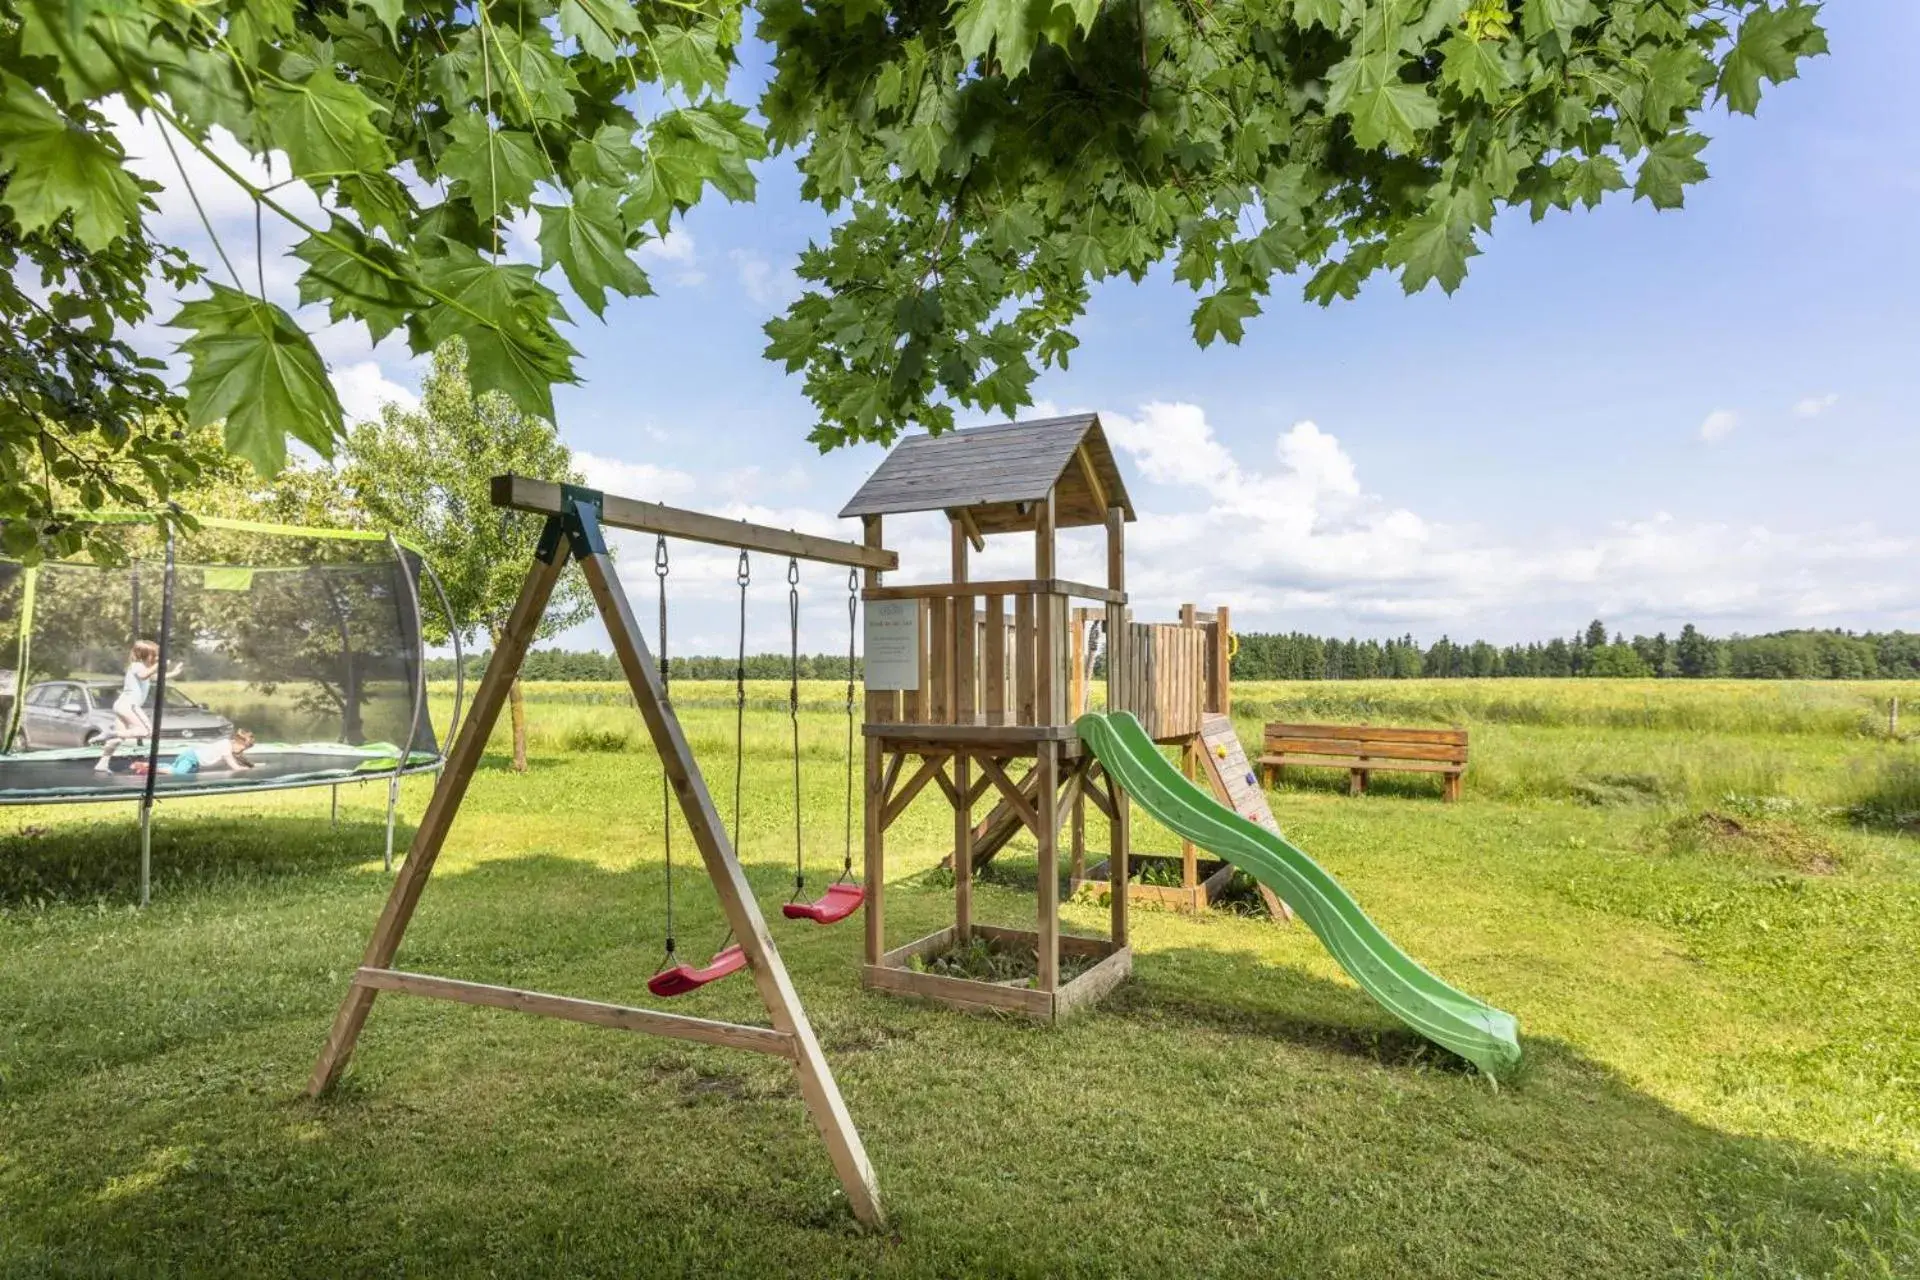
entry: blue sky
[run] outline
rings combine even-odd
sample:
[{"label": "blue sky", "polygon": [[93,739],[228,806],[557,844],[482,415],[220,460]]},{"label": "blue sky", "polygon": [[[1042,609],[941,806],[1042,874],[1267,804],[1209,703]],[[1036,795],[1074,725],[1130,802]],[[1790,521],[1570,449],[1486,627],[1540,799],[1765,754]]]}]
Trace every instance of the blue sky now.
[{"label": "blue sky", "polygon": [[[1166,615],[1183,599],[1232,605],[1242,628],[1518,639],[1572,631],[1597,614],[1632,633],[1697,623],[1716,633],[1797,625],[1920,628],[1920,362],[1919,127],[1899,93],[1920,35],[1920,7],[1903,0],[1852,0],[1826,8],[1833,53],[1767,97],[1756,120],[1708,117],[1710,178],[1676,214],[1615,198],[1596,212],[1501,221],[1458,294],[1408,297],[1383,277],[1354,302],[1320,310],[1285,281],[1239,347],[1194,348],[1189,335],[1192,294],[1162,273],[1097,289],[1070,370],[1045,374],[1034,389],[1044,409],[1097,409],[1107,422],[1141,517],[1130,544],[1136,614]],[[585,384],[557,392],[557,424],[596,482],[640,496],[848,536],[832,515],[884,453],[872,446],[821,456],[804,439],[814,419],[797,379],[761,359],[761,324],[795,292],[791,263],[825,220],[802,202],[785,158],[764,164],[756,205],[701,207],[671,241],[642,253],[659,296],[615,305],[573,332]],[[394,342],[372,351],[352,325],[330,329],[321,342],[351,411],[418,387],[419,366]],[[730,648],[725,600],[732,565],[689,551],[681,560],[688,645]],[[939,573],[944,530],[926,519],[897,529],[907,579]],[[834,649],[839,584],[808,580],[807,649]],[[754,644],[780,648],[784,603],[771,585],[755,605]],[[651,591],[651,548],[629,544],[634,590]],[[171,192],[165,204],[184,240],[197,236]],[[248,227],[246,210],[215,202],[215,219]],[[1016,571],[1026,548],[994,546],[993,557]],[[757,79],[758,49],[746,49],[742,87]],[[291,292],[292,263],[269,281]],[[590,626],[567,640],[598,643]]]}]

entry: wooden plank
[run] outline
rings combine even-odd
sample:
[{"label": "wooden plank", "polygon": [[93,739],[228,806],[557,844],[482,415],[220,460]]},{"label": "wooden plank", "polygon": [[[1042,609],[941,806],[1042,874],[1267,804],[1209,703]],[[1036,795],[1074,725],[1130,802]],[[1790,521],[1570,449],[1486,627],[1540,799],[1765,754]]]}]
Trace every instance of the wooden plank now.
[{"label": "wooden plank", "polygon": [[429,975],[362,966],[352,979],[356,986],[520,1012],[682,1040],[746,1050],[791,1059],[795,1056],[795,1039],[791,1034],[764,1028],[672,1014],[658,1011]]},{"label": "wooden plank", "polygon": [[886,800],[880,815],[880,826],[883,831],[891,827],[927,784],[937,776],[943,781],[944,756],[924,757],[916,772],[909,776],[908,782]]},{"label": "wooden plank", "polygon": [[[1008,806],[1016,817],[1038,837],[1041,833],[1041,811],[1035,804],[1038,792],[1024,790],[1012,782],[996,760],[990,756],[982,755],[979,760],[983,773],[1002,794],[1004,804]],[[1038,774],[1026,781],[1038,787]]]},{"label": "wooden plank", "polygon": [[[601,523],[606,526],[779,555],[881,571],[898,569],[898,554],[873,545],[841,541],[608,494],[601,495]],[[492,477],[492,505],[551,516],[562,514],[565,502],[559,484],[509,474]]]},{"label": "wooden plank", "polygon": [[[1056,650],[1064,620],[1059,607],[1060,598],[1050,593],[1041,593],[1035,597],[1035,687],[1036,723],[1052,725],[1063,722],[1063,690],[1060,686],[1061,672]],[[1035,503],[1034,574],[1036,578],[1049,579],[1055,575],[1057,548],[1056,515],[1053,497],[1051,493]]]},{"label": "wooden plank", "polygon": [[1338,757],[1372,761],[1422,760],[1465,763],[1468,754],[1464,747],[1450,745],[1390,742],[1366,742],[1348,739],[1326,739],[1273,737],[1265,739],[1264,750],[1270,754]]},{"label": "wooden plank", "polygon": [[1232,636],[1229,608],[1223,604],[1216,611],[1216,619],[1211,632],[1213,646],[1211,666],[1208,711],[1215,714],[1231,716],[1232,706],[1231,650]]},{"label": "wooden plank", "polygon": [[[389,969],[464,797],[568,557],[568,547],[563,538],[549,564],[536,560],[529,568],[518,597],[476,691],[472,705],[448,754],[436,785],[363,954],[361,968]],[[308,1094],[316,1097],[334,1085],[349,1059],[377,994],[373,988],[350,984],[307,1085]]]},{"label": "wooden plank", "polygon": [[878,963],[884,950],[885,860],[885,825],[883,818],[885,804],[905,754],[896,753],[891,764],[882,769],[883,745],[877,738],[865,740],[865,791],[863,809],[864,952],[868,964]]},{"label": "wooden plank", "polygon": [[[863,823],[864,951],[867,962],[874,963],[885,947],[885,826],[882,816],[906,756],[897,752],[882,772],[884,749],[880,739],[870,737],[865,740]],[[914,704],[908,719],[917,719],[924,707],[924,695],[915,703],[915,694],[867,691],[864,728],[901,719],[906,704]],[[862,517],[863,543],[870,547],[880,547],[883,536],[882,516],[872,515]],[[868,567],[862,574],[863,587],[871,590],[880,584],[880,571]],[[918,630],[923,642],[926,629],[923,609]],[[926,680],[926,665],[923,654],[920,664],[922,682]]]},{"label": "wooden plank", "polygon": [[1003,725],[1007,723],[1007,633],[1004,595],[990,593],[985,600],[983,677],[984,693],[983,702],[984,720],[989,725]]},{"label": "wooden plank", "polygon": [[[954,806],[953,814],[955,843],[952,855],[955,884],[955,925],[957,938],[962,942],[970,940],[972,933],[972,892],[973,882],[972,839],[973,827],[970,802]],[[962,796],[971,799],[970,757],[962,751],[953,757],[954,779],[956,789]],[[992,763],[988,757],[982,757],[983,766]]]},{"label": "wooden plank", "polygon": [[1130,976],[1132,967],[1132,954],[1129,947],[1122,946],[1076,977],[1056,994],[1054,1013],[1056,1020],[1066,1017],[1099,1001]]},{"label": "wooden plank", "polygon": [[1263,737],[1352,739],[1371,742],[1428,743],[1466,746],[1470,735],[1466,729],[1425,729],[1362,725],[1301,724],[1274,722],[1264,725]]},{"label": "wooden plank", "polygon": [[[885,691],[867,690],[865,700],[865,719],[868,724],[899,721],[902,714],[902,699],[899,691]],[[880,549],[882,542],[882,520],[879,515],[863,517],[863,545],[873,549]],[[873,589],[880,584],[880,569],[868,567],[863,570],[862,580],[865,589]]]},{"label": "wooden plank", "polygon": [[1037,934],[1038,970],[1036,985],[1041,991],[1051,994],[1059,987],[1058,851],[1060,822],[1058,808],[1059,761],[1057,747],[1043,743],[1036,758],[1037,862],[1038,887]]},{"label": "wooden plank", "polygon": [[899,968],[877,966],[866,969],[862,979],[872,988],[901,994],[925,997],[961,1007],[984,1010],[1009,1011],[1044,1019],[1052,1017],[1053,992],[1019,987],[1014,987]]},{"label": "wooden plank", "polygon": [[[1124,673],[1131,658],[1130,624],[1124,598],[1126,586],[1125,561],[1125,508],[1114,504],[1106,514],[1107,586],[1124,597],[1120,603],[1110,604],[1107,611],[1108,663],[1108,700],[1110,708],[1123,705],[1118,699],[1124,688]],[[1129,937],[1129,903],[1127,889],[1131,848],[1130,802],[1123,788],[1109,780],[1109,872],[1110,936],[1115,946],[1125,948]]]},{"label": "wooden plank", "polygon": [[[961,724],[975,723],[976,695],[978,675],[976,652],[977,627],[974,595],[955,594],[950,603],[951,652],[951,721]],[[956,588],[965,584],[969,576],[969,543],[961,526],[956,523],[951,526],[951,579]]]},{"label": "wooden plank", "polygon": [[[1355,756],[1345,755],[1332,758],[1306,755],[1263,753],[1259,760],[1262,767],[1318,767],[1350,769],[1355,768]],[[1462,772],[1466,766],[1456,763],[1369,758],[1365,764],[1369,770],[1387,772],[1426,772],[1446,774]]]},{"label": "wooden plank", "polygon": [[894,753],[886,767],[880,788],[880,795],[883,802],[891,798],[907,757],[904,753]]},{"label": "wooden plank", "polygon": [[951,722],[952,696],[952,660],[951,599],[941,598],[930,601],[929,614],[929,700],[926,706],[925,723],[943,724]]},{"label": "wooden plank", "polygon": [[1067,719],[1072,720],[1085,712],[1087,700],[1087,683],[1085,667],[1086,636],[1085,631],[1085,610],[1076,608],[1070,611],[1067,623],[1069,642],[1068,662],[1069,690]]},{"label": "wooden plank", "polygon": [[805,1012],[767,928],[755,896],[719,816],[634,616],[609,554],[603,550],[583,557],[580,563],[610,640],[733,935],[745,952],[754,983],[774,1029],[794,1036],[794,1059],[801,1093],[858,1220],[873,1226],[884,1222],[876,1177]]},{"label": "wooden plank", "polygon": [[1093,503],[1093,509],[1097,512],[1105,513],[1109,505],[1105,484],[1097,472],[1089,451],[1084,442],[1075,451],[1075,459],[1079,466]]},{"label": "wooden plank", "polygon": [[968,508],[960,507],[949,513],[954,522],[964,534],[974,550],[984,550],[985,540],[977,526]]},{"label": "wooden plank", "polygon": [[1076,736],[1072,725],[1026,725],[881,724],[865,726],[863,733],[890,743],[911,744],[916,751],[923,745],[933,746],[1002,747],[1010,749],[1042,742],[1071,742]]},{"label": "wooden plank", "polygon": [[[1060,954],[1084,958],[1101,959],[1113,953],[1115,949],[1109,940],[1062,932],[1059,937]],[[1036,948],[1038,939],[1034,931],[979,923],[975,928],[976,935],[1004,946],[1026,949]]]},{"label": "wooden plank", "polygon": [[1017,724],[1033,726],[1037,720],[1035,657],[1035,601],[1033,596],[1023,594],[1015,597],[1014,629],[1015,633],[1015,673],[1014,696]]},{"label": "wooden plank", "polygon": [[916,714],[905,718],[916,723],[926,723],[932,720],[932,663],[933,629],[930,600],[920,600],[918,610],[919,684],[917,691],[911,695]]},{"label": "wooden plank", "polygon": [[956,931],[951,925],[886,952],[878,963],[888,967],[903,967],[915,956],[928,956],[950,948],[956,938]]},{"label": "wooden plank", "polygon": [[964,593],[980,595],[995,594],[1010,595],[1051,593],[1108,603],[1125,603],[1124,599],[1112,599],[1125,593],[1074,581],[1052,577],[1040,578],[986,580],[958,583],[918,584],[876,587],[862,592],[862,600],[938,599]]}]

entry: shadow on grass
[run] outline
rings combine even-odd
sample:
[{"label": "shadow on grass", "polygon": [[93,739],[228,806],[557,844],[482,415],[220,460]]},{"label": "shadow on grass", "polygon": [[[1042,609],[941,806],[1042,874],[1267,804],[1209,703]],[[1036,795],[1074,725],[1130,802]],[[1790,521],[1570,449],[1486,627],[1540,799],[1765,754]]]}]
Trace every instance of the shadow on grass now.
[{"label": "shadow on grass", "polygon": [[[224,883],[267,880],[323,873],[382,857],[385,821],[345,814],[335,827],[322,806],[310,817],[257,814],[175,813],[163,805],[156,809],[152,830],[152,885],[154,897],[203,889]],[[29,826],[0,836],[0,908],[44,902],[138,901],[141,833],[130,805],[118,817],[46,827]],[[395,857],[403,857],[413,828],[395,823]]]},{"label": "shadow on grass", "polygon": [[[1054,1275],[1904,1275],[1920,1265],[1920,1173],[1890,1161],[1841,1156],[1799,1142],[1734,1136],[1694,1122],[1565,1043],[1527,1042],[1537,1064],[1510,1090],[1479,1087],[1344,985],[1235,953],[1186,949],[1141,955],[1136,976],[1084,1020],[1057,1031],[1009,1025],[857,992],[848,960],[857,932],[779,934],[891,1202],[892,1233],[855,1231],[781,1062],[424,1001],[385,999],[344,1089],[317,1106],[295,1097],[340,985],[306,978],[350,963],[361,935],[208,935],[232,981],[279,964],[292,1000],[241,1033],[217,1008],[180,999],[194,969],[139,971],[114,1034],[150,1046],[104,1068],[50,1027],[17,1029],[89,1064],[1,1113],[0,1202],[9,1206],[0,1272],[97,1274]],[[633,975],[635,919],[656,906],[654,876],[542,856],[480,865],[433,890],[433,926],[402,955],[579,994]],[[923,894],[900,884],[893,903],[924,908]]]},{"label": "shadow on grass", "polygon": [[[1351,776],[1346,769],[1287,766],[1280,770],[1276,786],[1268,789],[1269,798],[1283,797],[1289,793],[1349,796]],[[1442,775],[1419,772],[1397,772],[1381,769],[1370,772],[1366,797],[1420,799],[1444,802],[1444,786]]]},{"label": "shadow on grass", "polygon": [[[1361,990],[1292,968],[1268,966],[1242,954],[1182,947],[1137,958],[1134,979],[1111,994],[1101,1007],[1111,1014],[1139,1023],[1204,1028],[1227,1035],[1259,1037],[1395,1067],[1419,1067],[1466,1075],[1475,1074],[1472,1065],[1394,1020]],[[1177,982],[1164,980],[1155,968],[1179,974]]]}]

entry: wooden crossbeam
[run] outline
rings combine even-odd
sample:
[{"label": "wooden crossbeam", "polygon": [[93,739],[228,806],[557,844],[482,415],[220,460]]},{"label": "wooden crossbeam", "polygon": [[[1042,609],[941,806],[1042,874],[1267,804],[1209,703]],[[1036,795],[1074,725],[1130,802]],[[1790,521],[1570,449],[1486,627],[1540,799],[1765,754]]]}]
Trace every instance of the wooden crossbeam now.
[{"label": "wooden crossbeam", "polygon": [[526,990],[395,970],[361,967],[353,979],[356,986],[522,1012],[677,1039],[747,1050],[792,1059],[795,1053],[794,1036],[771,1029],[671,1014],[651,1009],[605,1003]]},{"label": "wooden crossbeam", "polygon": [[[875,1174],[671,705],[605,545],[596,499],[549,486],[555,503],[535,560],[456,742],[308,1085],[315,1095],[335,1082],[350,1056],[377,992],[387,989],[773,1054],[793,1061],[802,1097],[858,1221],[875,1226],[885,1224]],[[668,781],[771,1024],[770,1029],[713,1022],[644,1009],[395,970],[391,963],[562,570],[570,556],[578,561]],[[518,505],[513,483],[495,499],[502,506]]]},{"label": "wooden crossbeam", "polygon": [[[600,498],[600,522],[609,527],[668,536],[734,548],[876,570],[892,570],[898,567],[897,553],[876,547],[817,536],[604,493]],[[493,505],[552,516],[564,514],[568,495],[559,484],[509,474],[491,478]]]},{"label": "wooden crossbeam", "polygon": [[925,757],[918,768],[898,790],[884,802],[881,817],[881,829],[887,829],[903,813],[922,789],[937,777],[945,788],[952,785],[947,782],[944,771],[944,757]]},{"label": "wooden crossbeam", "polygon": [[[1011,781],[999,764],[990,757],[982,756],[978,761],[984,774],[1001,793],[1004,802],[1037,837],[1041,830],[1041,818],[1035,806],[1017,785]],[[1033,781],[1039,779],[1037,773]]]}]

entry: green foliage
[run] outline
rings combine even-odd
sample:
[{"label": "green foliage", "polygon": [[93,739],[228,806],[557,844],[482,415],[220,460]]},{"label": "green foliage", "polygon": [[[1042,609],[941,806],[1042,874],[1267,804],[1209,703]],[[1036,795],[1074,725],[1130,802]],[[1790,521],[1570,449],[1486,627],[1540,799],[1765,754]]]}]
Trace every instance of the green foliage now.
[{"label": "green foliage", "polygon": [[[418,411],[387,404],[379,421],[358,424],[350,434],[340,484],[373,523],[392,530],[422,550],[441,581],[464,640],[482,635],[497,643],[534,554],[541,524],[491,505],[490,477],[507,472],[564,483],[582,482],[551,423],[524,413],[504,395],[480,389],[470,377],[470,360],[457,339],[435,353]],[[583,580],[570,568],[557,589],[538,633],[545,636],[579,623],[593,608]],[[436,644],[448,640],[430,618],[429,639]]]},{"label": "green foliage", "polygon": [[[758,105],[774,145],[799,153],[804,195],[837,219],[798,268],[813,287],[767,327],[769,356],[805,373],[822,447],[951,423],[955,404],[1017,412],[1042,364],[1066,364],[1093,283],[1168,262],[1196,292],[1195,339],[1237,341],[1283,274],[1322,304],[1351,297],[1377,272],[1396,273],[1404,289],[1456,288],[1501,208],[1589,208],[1619,189],[1669,209],[1705,174],[1699,118],[1710,99],[1742,113],[1826,46],[1815,3],[1795,0],[1264,0],[1195,8],[1175,0],[971,0],[896,5],[759,0],[756,34],[773,48],[772,77]],[[131,281],[156,267],[186,278],[186,263],[157,261],[147,237],[151,206],[95,104],[120,97],[300,234],[300,297],[380,334],[402,329],[417,354],[460,338],[476,390],[502,392],[524,412],[551,417],[551,388],[577,377],[559,298],[528,268],[499,262],[503,226],[542,192],[542,269],[558,268],[591,311],[648,287],[627,254],[709,192],[749,200],[767,137],[726,94],[745,0],[488,0],[331,0],[327,3],[0,0],[0,229],[25,239],[64,237]],[[225,412],[229,445],[269,469],[284,457],[289,433],[327,456],[343,427],[308,335],[262,299],[217,298],[181,312],[194,420]],[[69,432],[103,431],[107,449],[124,448],[126,419],[178,407],[158,379],[130,379],[129,412],[43,414],[7,448],[57,456]],[[217,127],[258,157],[277,153],[330,210],[328,226],[311,225],[212,151]],[[35,342],[60,357],[111,341],[137,318],[123,305],[99,310],[90,340],[60,328],[8,349],[24,366]],[[33,543],[47,536],[44,505],[8,492],[0,509],[39,516]],[[264,378],[269,393],[244,413],[232,388],[240,377]],[[160,471],[190,465],[147,446],[133,451]],[[172,480],[156,474],[129,492],[151,502]],[[229,292],[249,290],[222,245]],[[644,121],[631,104],[660,96],[667,104]]]},{"label": "green foliage", "polygon": [[1626,187],[1656,208],[1674,208],[1705,174],[1698,121],[1710,97],[1750,114],[1765,85],[1792,78],[1803,59],[1825,52],[1817,5],[1799,0],[1286,0],[1205,6],[990,0],[890,8],[761,0],[759,34],[775,46],[775,76],[763,103],[774,145],[800,152],[805,194],[842,218],[799,264],[812,288],[767,327],[769,356],[804,374],[824,420],[813,436],[824,448],[854,440],[889,440],[909,422],[944,429],[956,404],[1013,413],[1041,364],[1064,360],[1093,283],[1168,261],[1200,297],[1192,317],[1197,342],[1237,341],[1280,275],[1303,275],[1305,296],[1325,304],[1353,297],[1374,273],[1393,272],[1407,291],[1457,288],[1501,208],[1589,209]]},{"label": "green foliage", "polygon": [[[24,332],[22,316],[39,304],[7,282],[5,368],[6,458],[0,505],[14,553],[73,545],[51,522],[50,486],[66,482],[85,506],[153,504],[197,464],[131,425],[180,407],[157,371],[124,348],[123,330],[147,317],[138,294],[155,270],[188,285],[199,271],[150,240],[151,201],[96,104],[117,97],[161,127],[171,149],[197,151],[264,212],[297,228],[301,301],[326,305],[331,321],[360,319],[376,338],[401,328],[416,353],[462,339],[476,389],[502,391],[526,412],[552,416],[551,386],[574,380],[574,351],[556,329],[568,316],[531,269],[498,262],[505,222],[527,210],[537,187],[549,193],[547,257],[598,315],[608,293],[637,297],[649,289],[627,253],[714,187],[730,199],[750,199],[763,142],[738,105],[719,99],[740,33],[741,1],[497,0],[476,7],[435,0],[336,0],[322,4],[141,0],[86,6],[50,0],[0,0],[0,252],[7,268],[59,259],[68,283],[110,284],[101,303],[61,286],[46,319]],[[252,289],[220,245],[225,281],[173,318],[189,361],[185,405],[195,424],[223,418],[228,446],[268,472],[284,464],[289,434],[327,457],[343,434],[341,411],[309,335]],[[275,193],[227,165],[209,143],[221,127],[255,156],[285,155],[283,180],[303,183],[331,209],[328,225],[310,226]],[[673,85],[685,104],[644,122],[628,104],[652,85]]]}]

